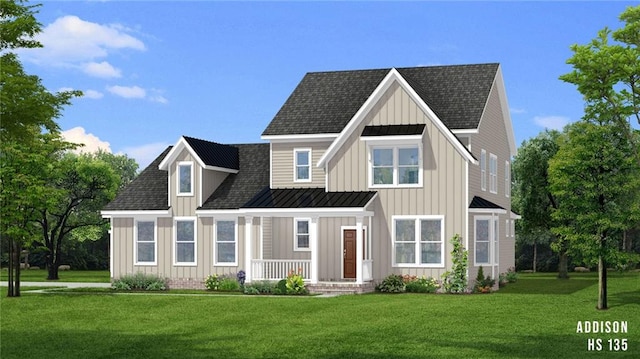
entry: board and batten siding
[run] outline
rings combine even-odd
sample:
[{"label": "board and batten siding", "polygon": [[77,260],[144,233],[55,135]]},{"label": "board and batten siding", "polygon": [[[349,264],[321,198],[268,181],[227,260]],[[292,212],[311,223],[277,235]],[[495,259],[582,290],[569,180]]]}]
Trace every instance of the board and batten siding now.
[{"label": "board and batten siding", "polygon": [[[198,194],[197,192],[200,187],[199,166],[197,162],[189,152],[188,150],[183,149],[174,162],[170,164],[169,183],[168,187],[170,199],[170,206],[172,207],[174,216],[195,216],[195,210],[198,206]],[[177,196],[177,168],[179,162],[192,162],[193,178],[192,187],[193,191],[193,195],[189,196]]]},{"label": "board and batten siding", "polygon": [[[371,228],[372,237],[373,271],[374,279],[379,280],[391,273],[432,276],[438,278],[451,264],[450,254],[452,247],[449,241],[456,233],[465,236],[467,207],[466,190],[467,162],[446,137],[421,110],[401,86],[394,84],[387,91],[328,163],[328,187],[330,191],[361,191],[374,190],[379,193],[374,203],[375,216]],[[366,125],[392,125],[394,124],[426,124],[422,142],[423,187],[417,188],[369,188],[368,170],[369,156],[367,143],[359,138]],[[445,266],[441,268],[424,268],[392,267],[393,246],[392,241],[392,219],[393,215],[443,215],[445,236]],[[340,246],[339,238],[336,245]]]},{"label": "board and batten siding", "polygon": [[[323,169],[316,166],[318,162],[331,143],[332,142],[310,142],[288,143],[271,143],[271,168],[272,188],[294,188],[325,187],[325,174]],[[294,182],[294,173],[295,169],[294,154],[294,149],[310,149],[312,160],[310,165],[311,169],[311,182]]]}]

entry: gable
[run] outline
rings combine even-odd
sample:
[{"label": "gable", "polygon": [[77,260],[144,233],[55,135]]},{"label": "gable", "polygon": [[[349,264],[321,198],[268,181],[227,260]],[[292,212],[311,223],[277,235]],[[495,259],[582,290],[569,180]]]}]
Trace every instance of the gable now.
[{"label": "gable", "polygon": [[185,136],[182,136],[171,150],[158,166],[163,170],[168,170],[171,165],[185,149],[203,169],[214,170],[231,173],[236,173],[239,169],[238,149],[234,146],[221,144],[213,142]]},{"label": "gable", "polygon": [[[338,133],[342,131],[379,86],[392,69],[386,69],[307,73],[264,131],[262,136],[276,136]],[[416,94],[449,129],[475,129],[478,125],[499,64],[488,64],[401,68],[396,69]]]}]

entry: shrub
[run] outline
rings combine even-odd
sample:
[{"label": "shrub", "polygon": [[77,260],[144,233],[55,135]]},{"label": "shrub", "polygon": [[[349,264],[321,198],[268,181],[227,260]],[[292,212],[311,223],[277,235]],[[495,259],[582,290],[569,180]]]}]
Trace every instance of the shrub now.
[{"label": "shrub", "polygon": [[489,276],[484,276],[483,268],[481,265],[478,270],[477,276],[476,278],[474,290],[477,292],[483,293],[487,293],[491,291],[491,289],[495,283],[495,279],[493,279]]},{"label": "shrub", "polygon": [[382,282],[376,286],[376,290],[387,293],[401,293],[405,291],[405,284],[402,275],[392,274],[384,278]]},{"label": "shrub", "polygon": [[450,240],[453,245],[452,256],[452,260],[453,264],[452,271],[448,271],[442,274],[443,284],[445,292],[450,293],[465,293],[467,286],[467,275],[466,275],[468,264],[468,252],[462,244],[462,238],[457,234]]},{"label": "shrub", "polygon": [[269,281],[262,281],[260,282],[253,282],[244,286],[244,294],[275,294],[276,284]]},{"label": "shrub", "polygon": [[219,291],[236,291],[240,290],[241,286],[239,282],[236,278],[240,277],[237,275],[223,275],[213,274],[208,276],[205,280],[205,286],[208,290]]},{"label": "shrub", "polygon": [[422,276],[424,277],[418,278],[405,283],[405,288],[406,292],[421,293],[435,293],[440,286],[437,280],[431,277],[426,277]]},{"label": "shrub", "polygon": [[286,294],[307,294],[308,292],[305,286],[304,280],[301,271],[296,272],[296,271],[291,270],[287,276],[285,284],[286,288]]},{"label": "shrub", "polygon": [[237,291],[240,289],[240,285],[236,278],[226,277],[228,276],[223,276],[220,281],[219,287],[218,291]]},{"label": "shrub", "polygon": [[209,290],[219,290],[220,282],[220,276],[216,274],[213,274],[206,277],[205,282],[205,287]]},{"label": "shrub", "polygon": [[159,291],[166,290],[166,280],[155,275],[138,272],[132,275],[127,275],[123,276],[119,279],[114,281],[111,287],[116,290],[140,290]]},{"label": "shrub", "polygon": [[515,267],[510,267],[507,272],[506,275],[506,279],[509,283],[513,283],[517,282],[518,278],[518,274],[515,269]]},{"label": "shrub", "polygon": [[273,291],[273,294],[277,294],[282,295],[287,294],[287,289],[286,285],[287,281],[286,279],[283,279],[279,281]]}]

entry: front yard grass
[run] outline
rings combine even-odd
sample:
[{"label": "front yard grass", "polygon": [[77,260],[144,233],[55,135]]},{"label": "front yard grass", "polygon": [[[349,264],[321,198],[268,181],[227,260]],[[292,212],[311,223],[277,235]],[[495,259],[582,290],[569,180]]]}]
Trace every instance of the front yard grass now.
[{"label": "front yard grass", "polygon": [[[32,358],[39,357],[74,358],[84,357],[99,358],[362,358],[549,358],[557,357],[578,358],[635,358],[640,352],[640,273],[611,273],[609,283],[609,311],[596,311],[597,286],[596,273],[575,275],[569,280],[558,281],[553,275],[521,275],[520,280],[493,294],[462,295],[406,294],[373,294],[327,298],[285,296],[281,297],[199,295],[194,296],[79,294],[23,294],[22,298],[2,298],[0,304],[0,358]],[[614,334],[576,334],[577,321],[628,321],[629,332]],[[601,352],[586,350],[589,338],[628,339],[627,352],[609,353],[606,345]]]}]

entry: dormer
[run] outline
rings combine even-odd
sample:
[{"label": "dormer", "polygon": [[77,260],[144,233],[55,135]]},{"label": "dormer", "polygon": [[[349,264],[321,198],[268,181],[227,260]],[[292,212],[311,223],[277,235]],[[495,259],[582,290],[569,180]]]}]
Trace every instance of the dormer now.
[{"label": "dormer", "polygon": [[213,193],[229,174],[237,174],[239,170],[239,164],[238,147],[226,145],[185,136],[182,136],[158,166],[160,170],[167,171],[168,185],[168,198],[169,206],[173,208],[174,216],[194,216],[197,208],[201,207],[205,200]]}]

